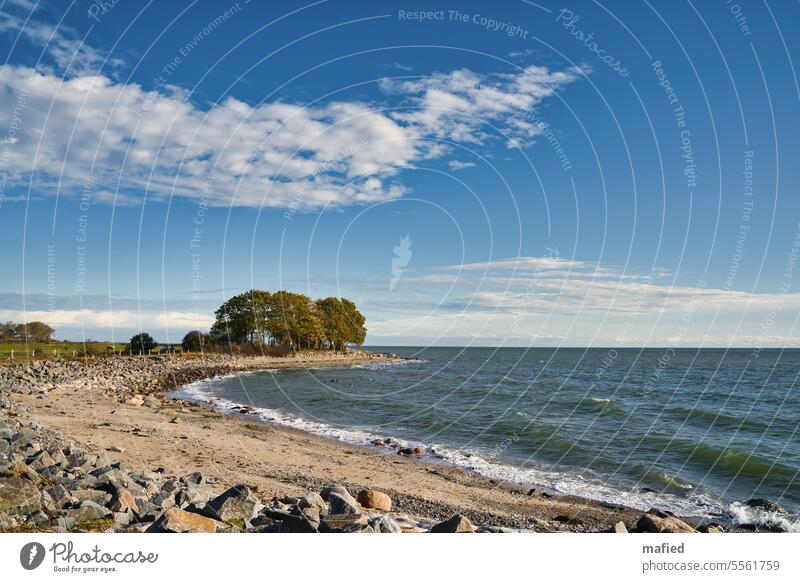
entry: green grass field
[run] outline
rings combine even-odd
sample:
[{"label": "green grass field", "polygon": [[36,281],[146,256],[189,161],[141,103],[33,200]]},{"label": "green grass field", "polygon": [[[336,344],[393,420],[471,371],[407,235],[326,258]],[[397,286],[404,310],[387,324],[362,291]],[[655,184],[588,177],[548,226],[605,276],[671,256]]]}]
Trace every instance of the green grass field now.
[{"label": "green grass field", "polygon": [[32,359],[60,357],[61,358],[82,357],[86,355],[109,355],[114,351],[118,353],[125,348],[126,344],[122,343],[100,342],[53,342],[49,343],[43,342],[0,342],[0,360]]}]

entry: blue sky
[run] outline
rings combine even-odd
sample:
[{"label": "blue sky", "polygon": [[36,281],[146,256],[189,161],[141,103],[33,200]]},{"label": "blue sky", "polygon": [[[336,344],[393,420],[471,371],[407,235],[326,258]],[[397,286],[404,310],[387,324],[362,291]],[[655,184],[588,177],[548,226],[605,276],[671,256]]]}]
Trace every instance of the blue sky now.
[{"label": "blue sky", "polygon": [[372,345],[642,345],[797,346],[800,297],[795,277],[800,225],[797,123],[800,101],[796,72],[800,7],[793,3],[589,2],[327,2],[53,3],[7,0],[0,6],[2,133],[0,209],[0,319],[49,321],[60,338],[124,341],[141,328],[162,340],[178,341],[188,329],[209,327],[214,308],[228,296],[252,287],[351,297],[363,308]]}]

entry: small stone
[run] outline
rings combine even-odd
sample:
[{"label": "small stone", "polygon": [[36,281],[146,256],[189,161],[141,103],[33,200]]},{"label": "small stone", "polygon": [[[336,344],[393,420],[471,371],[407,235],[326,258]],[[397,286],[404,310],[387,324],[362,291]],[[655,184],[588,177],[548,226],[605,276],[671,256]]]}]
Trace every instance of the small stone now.
[{"label": "small stone", "polygon": [[455,514],[454,516],[431,527],[430,532],[433,533],[469,533],[473,532],[475,528],[467,518],[459,514]]},{"label": "small stone", "polygon": [[123,447],[114,445],[114,446],[109,447],[107,450],[111,452],[122,453],[123,453],[127,450]]},{"label": "small stone", "polygon": [[358,493],[357,499],[358,503],[365,508],[371,509],[375,509],[386,512],[391,511],[392,501],[389,496],[379,491],[370,489],[372,490],[363,490]]},{"label": "small stone", "polygon": [[611,530],[612,533],[628,533],[628,531],[624,523],[625,522],[620,521],[616,523],[615,523]]},{"label": "small stone", "polygon": [[182,422],[181,420],[177,415],[170,420],[170,423],[177,424]]}]

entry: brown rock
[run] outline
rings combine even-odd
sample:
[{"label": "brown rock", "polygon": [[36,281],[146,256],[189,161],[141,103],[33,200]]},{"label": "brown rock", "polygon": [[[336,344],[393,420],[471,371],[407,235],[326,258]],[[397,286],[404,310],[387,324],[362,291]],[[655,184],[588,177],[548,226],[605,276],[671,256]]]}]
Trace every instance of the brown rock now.
[{"label": "brown rock", "polygon": [[214,519],[173,507],[164,512],[161,517],[148,528],[147,532],[164,533],[212,533],[216,531],[217,523]]},{"label": "brown rock", "polygon": [[357,500],[364,508],[375,509],[386,512],[391,511],[392,501],[389,496],[379,491],[370,489],[371,490],[363,490],[358,493]]},{"label": "brown rock", "polygon": [[648,513],[641,516],[636,525],[636,529],[641,532],[650,533],[696,533],[696,530],[688,524],[674,516],[659,512],[659,516],[653,513]]},{"label": "brown rock", "polygon": [[29,514],[41,510],[40,492],[34,484],[28,480],[17,477],[10,478],[0,478],[0,511],[10,515],[16,515]]}]

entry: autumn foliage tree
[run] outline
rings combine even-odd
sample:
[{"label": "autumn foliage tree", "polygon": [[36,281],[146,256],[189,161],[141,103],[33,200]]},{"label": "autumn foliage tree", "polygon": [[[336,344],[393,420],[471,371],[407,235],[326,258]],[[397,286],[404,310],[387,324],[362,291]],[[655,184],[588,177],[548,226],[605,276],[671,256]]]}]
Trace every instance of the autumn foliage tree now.
[{"label": "autumn foliage tree", "polygon": [[261,290],[251,290],[230,298],[215,312],[216,320],[211,329],[211,340],[224,345],[248,343],[285,347],[293,350],[306,349],[343,349],[348,345],[362,345],[366,337],[365,319],[352,301],[332,297],[315,301],[305,295],[282,290],[272,293]]}]

